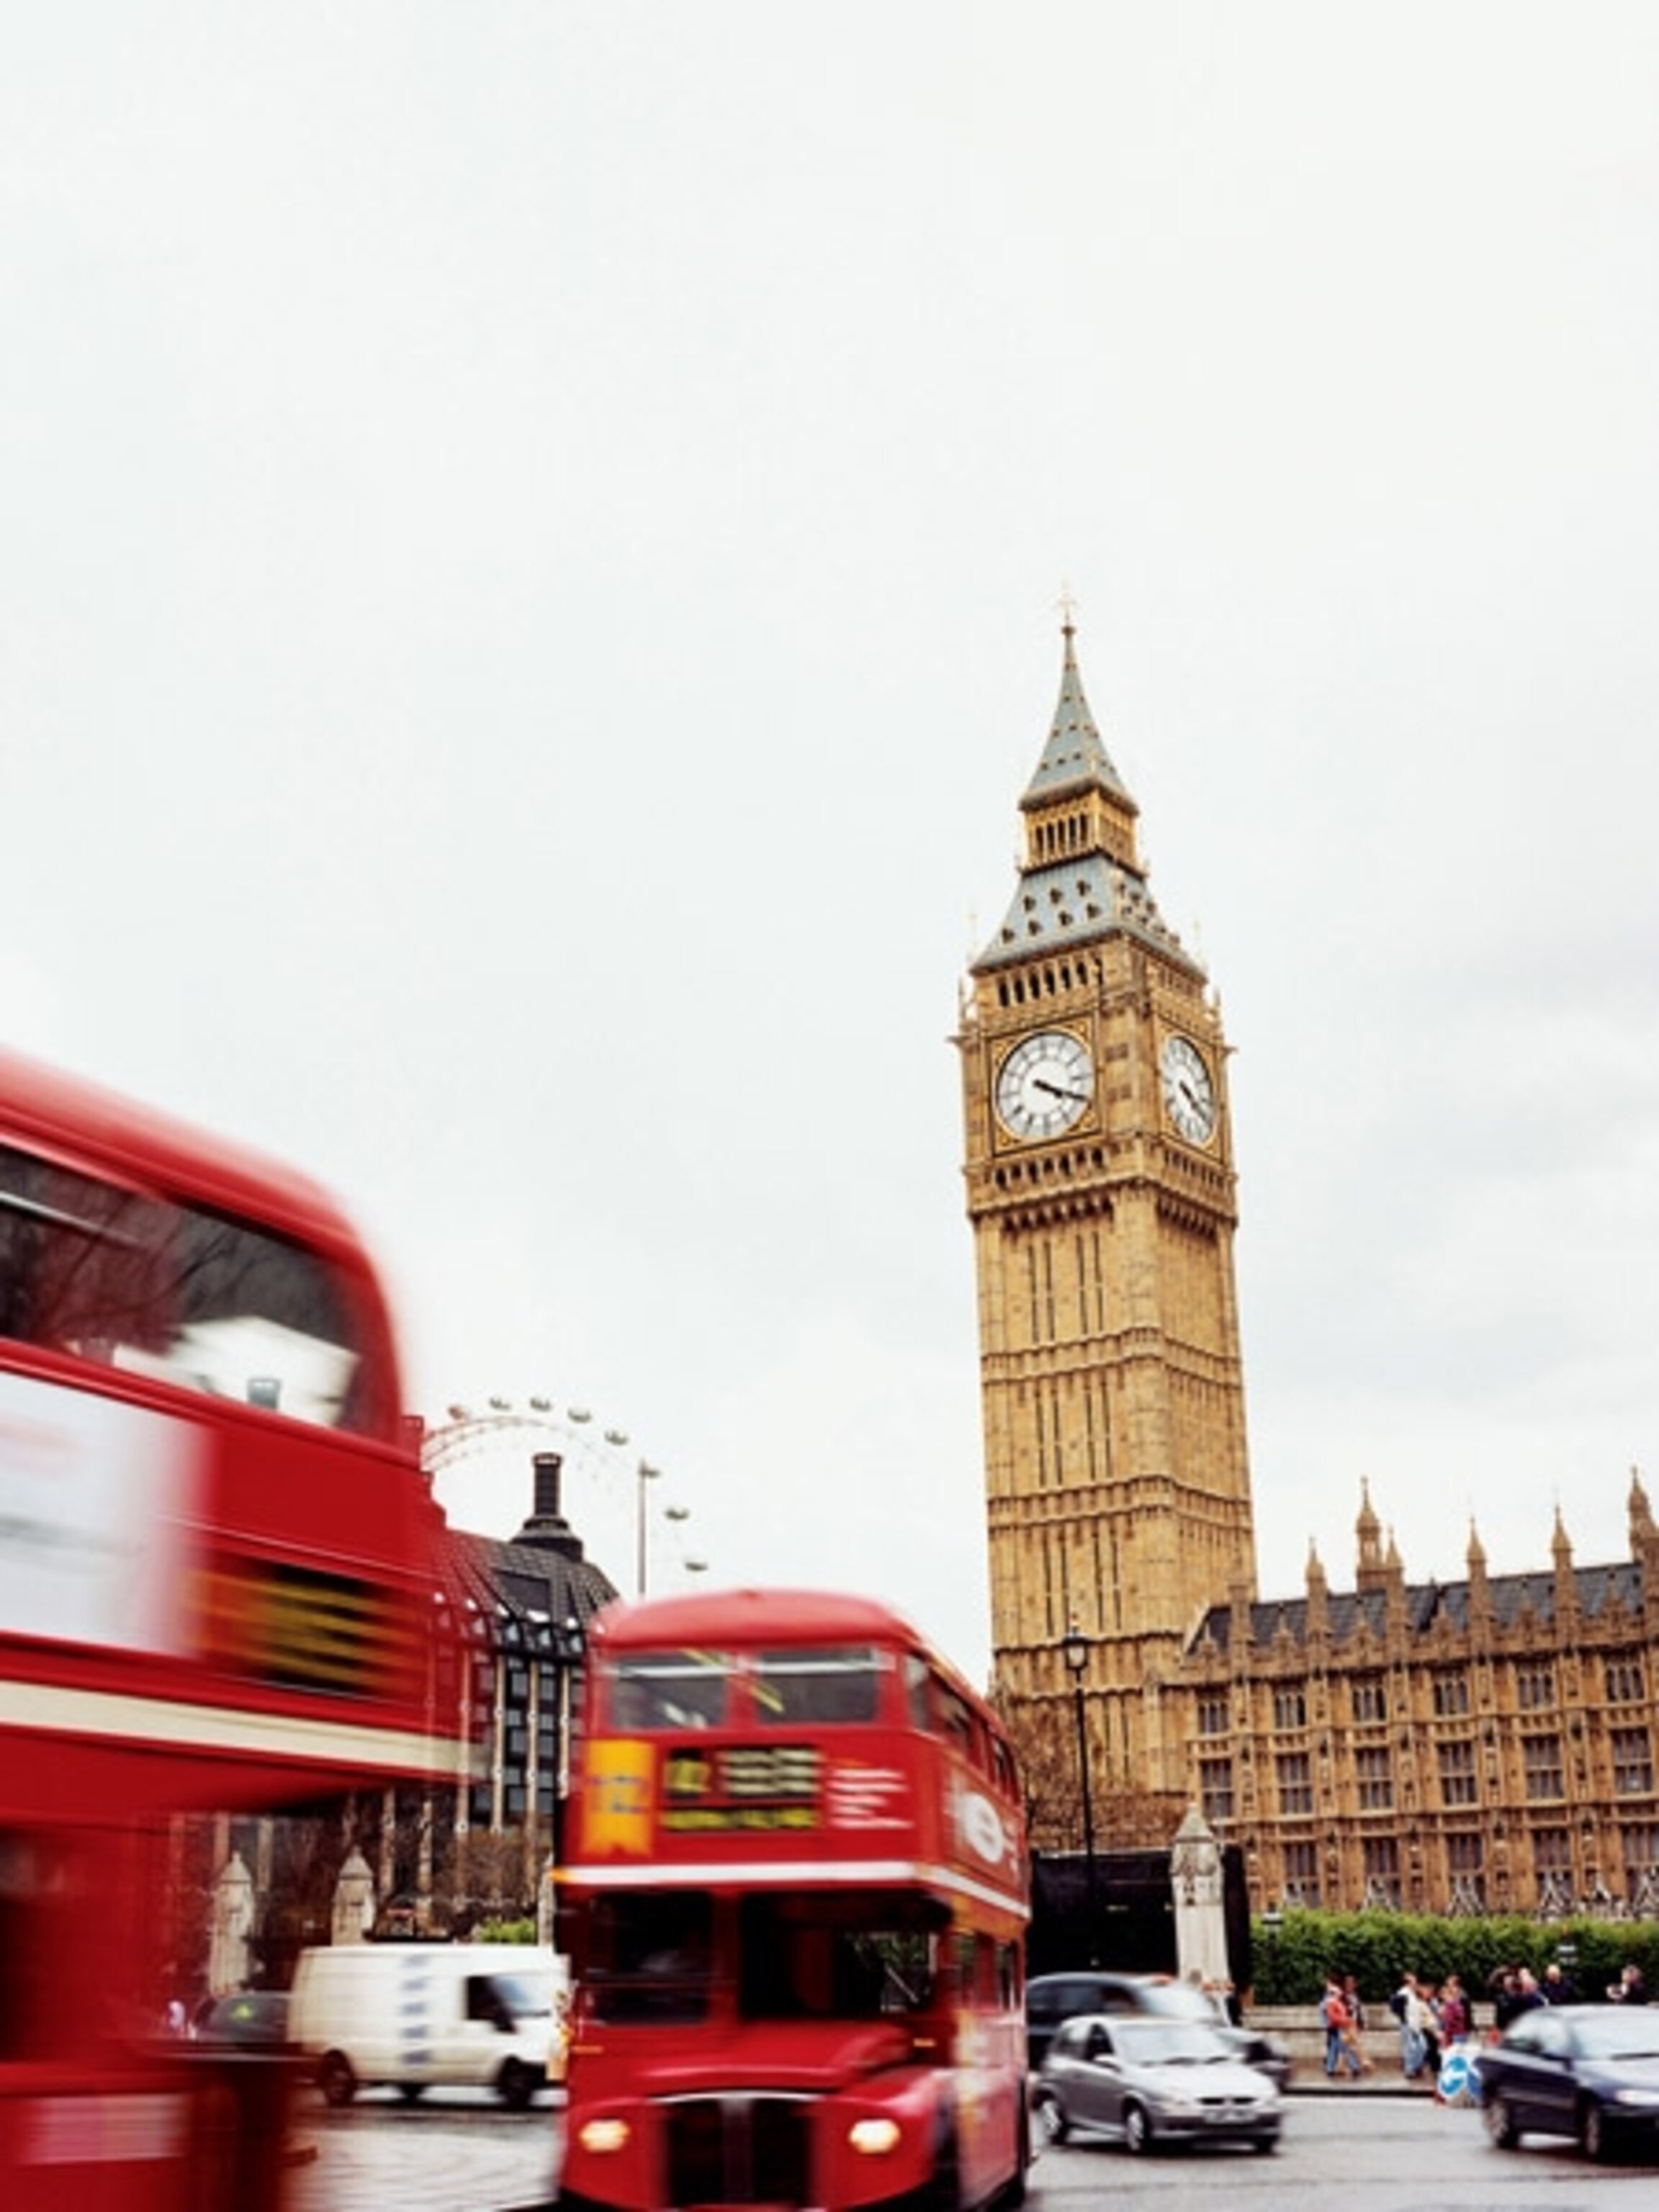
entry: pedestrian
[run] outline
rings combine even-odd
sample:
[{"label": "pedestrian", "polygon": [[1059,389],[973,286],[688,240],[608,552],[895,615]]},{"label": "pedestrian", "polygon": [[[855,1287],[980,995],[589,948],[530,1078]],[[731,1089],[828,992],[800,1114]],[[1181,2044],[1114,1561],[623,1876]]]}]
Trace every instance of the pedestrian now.
[{"label": "pedestrian", "polygon": [[1547,2001],[1540,1984],[1531,1969],[1523,1966],[1517,1970],[1517,1984],[1516,2012],[1522,2012],[1543,2006]]},{"label": "pedestrian", "polygon": [[1439,2027],[1443,2051],[1468,2039],[1473,2025],[1472,2011],[1460,1978],[1455,1973],[1448,1976],[1442,1990],[1439,2008]]},{"label": "pedestrian", "polygon": [[1351,2076],[1356,2076],[1362,2071],[1362,2056],[1356,2045],[1352,2022],[1340,1982],[1333,1974],[1328,1979],[1320,2010],[1326,2034],[1325,2071],[1328,2078],[1335,2078],[1346,2062]]},{"label": "pedestrian", "polygon": [[1344,2039],[1346,2046],[1358,2057],[1360,2072],[1370,2073],[1372,2069],[1372,2063],[1366,2051],[1364,2039],[1367,2025],[1364,2003],[1358,1988],[1356,1976],[1350,1972],[1343,1978],[1342,1989],[1343,2001],[1349,2016],[1349,2025]]},{"label": "pedestrian", "polygon": [[1608,1988],[1607,1996],[1610,2001],[1628,2004],[1644,2005],[1648,2001],[1644,1978],[1638,1966],[1632,1960],[1624,1966],[1619,1981]]},{"label": "pedestrian", "polygon": [[1551,1960],[1546,1968],[1540,1988],[1546,2003],[1551,2005],[1571,2003],[1576,2000],[1574,1984],[1559,1960]]},{"label": "pedestrian", "polygon": [[1414,1974],[1408,1973],[1402,1986],[1405,2007],[1401,2031],[1401,2069],[1408,2081],[1426,2078],[1431,2085],[1437,2070],[1438,2044],[1435,2031],[1435,2020],[1425,1987]]},{"label": "pedestrian", "polygon": [[1520,2004],[1520,1984],[1517,1968],[1508,1965],[1497,1972],[1492,1986],[1494,2035],[1501,2034],[1522,2008]]}]

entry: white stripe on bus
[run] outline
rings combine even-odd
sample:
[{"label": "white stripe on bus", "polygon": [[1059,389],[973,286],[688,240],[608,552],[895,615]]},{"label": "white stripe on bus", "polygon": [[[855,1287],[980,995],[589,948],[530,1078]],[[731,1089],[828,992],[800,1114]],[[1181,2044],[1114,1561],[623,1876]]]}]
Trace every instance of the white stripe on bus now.
[{"label": "white stripe on bus", "polygon": [[987,1905],[1025,1917],[1029,1907],[1022,1893],[993,1888],[950,1869],[908,1861],[754,1863],[672,1863],[659,1861],[623,1865],[566,1866],[557,1870],[557,1880],[571,1887],[690,1887],[728,1884],[747,1887],[786,1887],[805,1882],[915,1886],[957,1893]]},{"label": "white stripe on bus", "polygon": [[225,1755],[241,1754],[371,1771],[458,1778],[471,1776],[476,1761],[471,1747],[406,1731],[242,1709],[202,1705],[175,1700],[83,1690],[27,1681],[0,1681],[0,1728],[21,1728],[127,1741],[137,1746]]}]

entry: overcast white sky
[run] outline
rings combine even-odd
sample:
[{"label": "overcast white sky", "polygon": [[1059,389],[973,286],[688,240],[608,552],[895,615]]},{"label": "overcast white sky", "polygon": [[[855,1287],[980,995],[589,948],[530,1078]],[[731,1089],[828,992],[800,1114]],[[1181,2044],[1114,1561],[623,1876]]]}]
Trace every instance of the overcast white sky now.
[{"label": "overcast white sky", "polygon": [[[307,1166],[354,1210],[392,1277],[417,1407],[544,1389],[631,1439],[580,1447],[605,1565],[629,1581],[628,1468],[645,1451],[714,1577],[844,1583],[890,1595],[976,1674],[988,1658],[971,1246],[962,1209],[956,988],[1011,892],[1019,799],[1059,686],[1058,593],[1071,582],[1091,704],[1140,808],[1154,892],[1224,996],[1243,1189],[1238,1255],[1262,1593],[1298,1595],[1309,1539],[1348,1587],[1362,1475],[1415,1577],[1461,1575],[1471,1514],[1498,1571],[1544,1564],[1558,1500],[1583,1561],[1622,1556],[1629,1466],[1659,1468],[1659,11],[1644,4],[1157,5],[526,0],[220,7],[70,1],[7,11],[0,37],[0,1033],[32,1049]],[[447,1482],[456,1518],[509,1534],[527,1504],[523,1439]]]}]

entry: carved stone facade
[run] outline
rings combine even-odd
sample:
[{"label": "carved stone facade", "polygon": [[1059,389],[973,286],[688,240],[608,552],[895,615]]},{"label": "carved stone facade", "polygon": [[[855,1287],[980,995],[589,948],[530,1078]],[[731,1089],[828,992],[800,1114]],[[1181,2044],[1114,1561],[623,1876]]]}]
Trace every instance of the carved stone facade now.
[{"label": "carved stone facade", "polygon": [[1160,918],[1137,853],[1137,808],[1107,754],[1084,694],[1068,617],[1059,705],[1037,769],[1020,802],[1024,843],[1015,893],[1000,931],[972,966],[960,1010],[967,1207],[975,1237],[996,1696],[1031,1765],[1085,1765],[1097,1814],[1121,1793],[1190,1800],[1225,1843],[1243,1846],[1252,1904],[1659,1912],[1659,1806],[1653,1753],[1659,1674],[1659,1537],[1639,1479],[1631,1485],[1629,1561],[1577,1569],[1559,1519],[1549,1570],[1492,1577],[1473,1536],[1464,1582],[1410,1583],[1366,1497],[1358,1520],[1355,1589],[1338,1595],[1310,1556],[1304,1595],[1278,1602],[1257,1599],[1233,1256],[1237,1186],[1221,1013],[1202,969]]},{"label": "carved stone facade", "polygon": [[1217,1606],[1208,1612],[1162,1702],[1180,1708],[1190,1793],[1218,1834],[1242,1844],[1253,1903],[1554,1914],[1577,1909],[1659,1916],[1659,1804],[1653,1744],[1659,1643],[1659,1536],[1641,1479],[1632,1473],[1629,1498],[1630,1559],[1579,1568],[1558,1514],[1548,1571],[1491,1577],[1478,1536],[1471,1532],[1463,1581],[1411,1583],[1365,1492],[1358,1517],[1356,1588],[1335,1595],[1313,1553],[1300,1599]]}]

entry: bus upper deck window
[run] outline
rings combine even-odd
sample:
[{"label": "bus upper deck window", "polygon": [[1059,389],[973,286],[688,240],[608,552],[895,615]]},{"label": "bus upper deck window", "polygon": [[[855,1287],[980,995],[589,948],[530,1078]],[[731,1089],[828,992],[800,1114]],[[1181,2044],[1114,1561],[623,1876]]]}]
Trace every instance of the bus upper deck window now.
[{"label": "bus upper deck window", "polygon": [[761,1725],[871,1723],[878,1717],[881,1680],[890,1662],[871,1645],[770,1650],[757,1655],[753,1678],[755,1707]]},{"label": "bus upper deck window", "polygon": [[647,1731],[707,1728],[721,1725],[726,1720],[731,1662],[726,1654],[684,1650],[623,1654],[613,1661],[610,1699],[612,1727]]},{"label": "bus upper deck window", "polygon": [[376,1431],[391,1417],[371,1365],[362,1359],[344,1286],[330,1261],[264,1228],[107,1182],[8,1146],[0,1146],[0,1335],[209,1396],[230,1399],[323,1425]]}]

